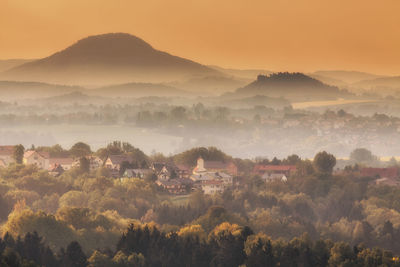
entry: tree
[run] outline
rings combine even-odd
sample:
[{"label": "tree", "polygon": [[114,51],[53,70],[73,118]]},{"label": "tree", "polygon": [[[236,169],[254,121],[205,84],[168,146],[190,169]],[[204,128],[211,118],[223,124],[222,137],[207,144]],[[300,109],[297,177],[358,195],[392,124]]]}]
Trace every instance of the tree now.
[{"label": "tree", "polygon": [[80,171],[83,173],[88,173],[90,170],[90,161],[89,159],[85,157],[81,157],[79,161],[80,165]]},{"label": "tree", "polygon": [[185,108],[181,106],[176,106],[178,107],[174,107],[171,111],[171,116],[174,120],[178,122],[183,121],[186,117],[186,110]]},{"label": "tree", "polygon": [[75,241],[72,241],[68,246],[66,252],[64,256],[64,260],[67,266],[70,267],[86,267],[87,265],[87,260],[86,256],[83,252],[81,247],[79,243]]},{"label": "tree", "polygon": [[267,237],[265,234],[259,234],[250,236],[245,243],[244,249],[247,256],[246,265],[247,267],[260,266],[274,266],[275,262],[274,261],[274,257],[272,249],[271,241]]},{"label": "tree", "polygon": [[315,154],[314,161],[313,161],[315,169],[319,172],[323,174],[331,174],[333,170],[333,168],[336,164],[336,159],[334,155],[330,154],[325,151]]},{"label": "tree", "polygon": [[14,159],[17,164],[22,164],[23,162],[24,153],[25,149],[23,145],[21,144],[14,146],[14,151],[13,155]]},{"label": "tree", "polygon": [[50,155],[52,157],[61,158],[70,156],[69,155],[69,151],[64,149],[61,145],[57,144],[50,147],[46,146],[43,146],[37,147],[36,151],[41,152],[48,152]]},{"label": "tree", "polygon": [[383,235],[388,234],[391,236],[392,236],[394,232],[393,223],[392,225],[391,221],[387,220],[387,222],[386,220],[383,226],[382,233]]},{"label": "tree", "polygon": [[365,148],[358,148],[354,150],[353,150],[350,155],[350,159],[356,162],[357,163],[369,163],[374,161],[378,158],[377,157],[373,155],[371,151],[370,151]]},{"label": "tree", "polygon": [[97,250],[96,249],[88,260],[89,264],[89,267],[105,267],[112,266],[112,262],[110,258],[106,255],[102,253]]},{"label": "tree", "polygon": [[77,158],[84,157],[92,153],[89,145],[82,142],[78,142],[71,147],[70,152],[73,157]]},{"label": "tree", "polygon": [[290,165],[294,165],[298,164],[302,162],[301,158],[297,155],[295,154],[293,154],[287,157],[287,158],[283,160],[284,163]]},{"label": "tree", "polygon": [[153,183],[157,180],[157,175],[152,172],[149,173],[144,176],[144,180],[148,182]]},{"label": "tree", "polygon": [[297,164],[296,165],[296,172],[298,176],[303,176],[312,175],[314,172],[314,170],[312,162],[309,160],[306,160],[302,161]]},{"label": "tree", "polygon": [[183,164],[188,166],[192,166],[196,165],[197,161],[198,158],[201,157],[205,160],[220,161],[225,162],[231,159],[231,157],[227,155],[223,152],[215,147],[196,147],[178,154],[174,156],[174,162],[176,163]]},{"label": "tree", "polygon": [[270,163],[272,165],[281,165],[282,161],[275,157],[274,157]]}]

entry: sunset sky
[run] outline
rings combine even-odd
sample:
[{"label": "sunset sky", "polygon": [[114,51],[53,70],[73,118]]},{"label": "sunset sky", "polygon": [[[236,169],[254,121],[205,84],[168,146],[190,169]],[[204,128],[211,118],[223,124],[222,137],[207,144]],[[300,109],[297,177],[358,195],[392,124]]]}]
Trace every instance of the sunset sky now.
[{"label": "sunset sky", "polygon": [[76,41],[89,35],[112,32],[126,32],[140,37],[158,49],[203,63],[236,68],[262,68],[278,71],[311,71],[323,69],[338,69],[366,71],[381,74],[400,75],[400,0],[394,0],[229,0],[70,0],[0,0],[0,59],[19,58],[38,58],[47,56],[70,45]]}]

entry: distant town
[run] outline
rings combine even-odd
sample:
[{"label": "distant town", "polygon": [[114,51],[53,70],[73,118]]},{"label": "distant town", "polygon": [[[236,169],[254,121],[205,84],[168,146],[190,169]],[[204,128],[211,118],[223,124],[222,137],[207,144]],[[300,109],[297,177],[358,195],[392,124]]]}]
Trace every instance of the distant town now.
[{"label": "distant town", "polygon": [[[282,161],[276,158],[271,161],[264,159],[259,159],[252,161],[247,160],[247,164],[252,168],[239,168],[237,162],[242,160],[226,157],[222,160],[204,159],[201,155],[201,149],[207,148],[195,148],[193,153],[198,155],[195,165],[176,162],[170,158],[163,161],[155,161],[136,148],[127,143],[116,141],[94,153],[91,152],[89,145],[81,142],[76,143],[69,151],[64,149],[60,146],[32,148],[25,150],[22,145],[12,146],[0,146],[0,167],[4,168],[14,164],[30,165],[47,172],[52,176],[57,177],[68,171],[79,170],[86,172],[95,172],[101,170],[103,175],[124,181],[130,179],[143,179],[150,180],[170,194],[177,195],[188,194],[194,191],[201,191],[206,194],[212,194],[223,193],[225,189],[240,185],[240,177],[252,175],[258,176],[265,182],[278,181],[284,183],[294,175],[301,175],[300,170],[302,161],[297,155],[293,155]],[[335,168],[334,173],[338,175],[344,174],[360,178],[368,178],[370,183],[383,184],[393,186],[400,186],[400,173],[398,164],[394,158],[389,162],[385,163],[388,167],[372,167],[367,165],[382,164],[371,154],[369,159],[363,164],[346,165],[342,168]],[[364,153],[370,153],[364,149]]]}]

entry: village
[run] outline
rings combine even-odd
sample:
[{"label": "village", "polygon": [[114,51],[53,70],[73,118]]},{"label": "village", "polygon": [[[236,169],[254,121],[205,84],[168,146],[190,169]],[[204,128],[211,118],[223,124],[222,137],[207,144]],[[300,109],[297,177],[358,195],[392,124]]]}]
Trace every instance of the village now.
[{"label": "village", "polygon": [[[290,177],[302,175],[298,170],[301,160],[296,163],[288,164],[283,163],[275,158],[276,162],[253,161],[251,171],[240,170],[234,160],[206,160],[199,155],[195,165],[181,164],[176,164],[170,161],[158,161],[138,163],[137,158],[127,153],[112,154],[102,158],[93,153],[79,157],[59,157],[51,156],[49,152],[30,149],[21,151],[22,160],[16,156],[16,146],[0,146],[0,169],[19,162],[25,165],[32,165],[41,170],[47,171],[52,176],[57,177],[68,171],[81,168],[83,163],[89,172],[104,169],[110,177],[124,181],[130,179],[145,179],[154,183],[171,195],[182,195],[197,191],[201,191],[205,194],[211,195],[221,193],[228,188],[240,185],[242,176],[256,176],[265,182],[279,182],[286,183]],[[342,168],[335,168],[334,174],[350,176],[358,179],[363,178],[368,179],[370,183],[394,186],[400,186],[400,172],[398,166],[376,167],[356,165]]]}]

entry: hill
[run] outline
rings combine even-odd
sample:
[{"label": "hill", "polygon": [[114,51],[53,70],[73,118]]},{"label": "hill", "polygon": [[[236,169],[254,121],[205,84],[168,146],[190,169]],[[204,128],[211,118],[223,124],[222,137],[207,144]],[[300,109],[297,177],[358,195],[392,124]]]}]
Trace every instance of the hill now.
[{"label": "hill", "polygon": [[340,87],[345,87],[349,84],[341,80],[333,78],[327,76],[317,75],[319,74],[310,73],[312,74],[307,74],[307,75],[324,83],[330,85]]},{"label": "hill", "polygon": [[27,82],[5,81],[0,81],[0,98],[8,100],[19,100],[29,98],[37,98],[50,97],[65,94],[71,93],[75,91],[82,91],[86,89],[76,86],[68,86],[35,82]]},{"label": "hill", "polygon": [[349,84],[355,83],[364,80],[368,80],[382,77],[384,76],[364,72],[354,71],[333,70],[331,71],[317,71],[311,74],[310,75],[310,76],[315,75],[320,77],[324,77],[325,79],[329,78],[333,80],[340,81]]},{"label": "hill", "polygon": [[226,96],[236,97],[263,95],[273,97],[282,97],[289,100],[302,101],[308,101],[326,99],[333,99],[341,97],[350,96],[349,92],[340,90],[336,87],[327,85],[318,80],[301,73],[290,73],[287,72],[283,73],[274,73],[268,76],[259,75],[255,81],[244,87],[237,89],[233,94],[226,94]]},{"label": "hill", "polygon": [[389,89],[395,89],[399,90],[400,88],[400,76],[395,76],[393,77],[385,77],[373,79],[365,80],[353,84],[353,86],[358,87],[362,87],[370,89],[374,88],[379,89],[379,88],[384,89],[382,88]]},{"label": "hill", "polygon": [[110,84],[144,81],[151,82],[171,81],[195,76],[212,75],[220,74],[215,70],[190,60],[175,56],[169,54],[155,49],[149,44],[137,37],[123,33],[112,33],[108,34],[91,36],[81,40],[69,47],[48,57],[23,64],[1,74],[2,79],[15,80],[25,80],[69,84],[89,84],[93,85]]}]

